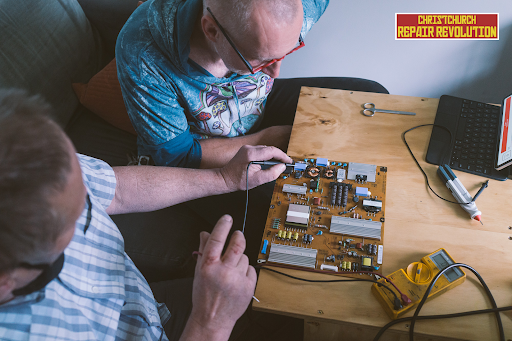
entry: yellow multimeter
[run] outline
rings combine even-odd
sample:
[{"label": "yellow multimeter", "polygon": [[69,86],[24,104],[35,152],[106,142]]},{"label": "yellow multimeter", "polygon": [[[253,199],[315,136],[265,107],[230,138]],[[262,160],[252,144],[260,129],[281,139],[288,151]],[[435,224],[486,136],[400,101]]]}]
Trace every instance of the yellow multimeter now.
[{"label": "yellow multimeter", "polygon": [[[392,293],[377,284],[372,285],[372,291],[388,315],[392,319],[397,319],[420,302],[431,281],[438,272],[450,265],[455,263],[452,258],[445,249],[442,248],[422,258],[420,262],[411,263],[407,268],[398,270],[387,276],[396,286],[412,300],[412,303],[397,310],[394,305],[395,297]],[[465,281],[466,275],[460,268],[455,267],[447,271],[439,278],[429,294],[427,301],[461,284]],[[385,284],[395,292],[399,298],[401,296],[395,288],[388,283],[385,279],[381,278],[378,282]]]}]

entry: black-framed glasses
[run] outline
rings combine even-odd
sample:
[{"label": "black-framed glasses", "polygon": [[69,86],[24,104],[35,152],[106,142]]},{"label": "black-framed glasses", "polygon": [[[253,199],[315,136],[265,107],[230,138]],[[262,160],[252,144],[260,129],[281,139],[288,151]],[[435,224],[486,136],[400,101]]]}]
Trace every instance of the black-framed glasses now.
[{"label": "black-framed glasses", "polygon": [[299,35],[298,45],[284,56],[280,58],[271,60],[263,65],[256,68],[253,68],[249,62],[245,59],[237,48],[224,29],[213,14],[209,7],[207,7],[207,10],[210,14],[230,45],[231,45],[237,54],[241,59],[251,73],[254,74],[271,65],[275,63],[284,59],[288,55],[292,53],[305,46],[305,44],[303,40],[302,35]]},{"label": "black-framed glasses", "polygon": [[31,264],[23,262],[18,264],[18,268],[19,267],[26,269],[30,269],[39,270],[45,271],[49,269],[57,263],[64,257],[64,253],[62,253],[53,263],[33,264]]}]

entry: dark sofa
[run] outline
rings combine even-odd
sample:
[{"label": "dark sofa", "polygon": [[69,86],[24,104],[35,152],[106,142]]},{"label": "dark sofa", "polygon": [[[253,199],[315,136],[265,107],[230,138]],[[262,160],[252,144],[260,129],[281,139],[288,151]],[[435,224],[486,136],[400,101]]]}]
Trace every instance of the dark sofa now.
[{"label": "dark sofa", "polygon": [[[2,34],[0,38],[0,88],[23,88],[31,94],[42,94],[55,108],[55,119],[65,130],[78,152],[104,160],[113,166],[127,165],[127,154],[136,152],[136,136],[112,126],[80,104],[72,88],[71,83],[85,83],[114,58],[115,40],[125,21],[137,6],[137,0],[36,0],[27,1],[5,0],[0,2],[0,25]],[[193,262],[189,262],[191,252],[197,249],[200,230],[210,230],[213,224],[195,214],[188,203],[150,213],[113,216],[125,239],[125,249],[149,282],[192,275]]]}]

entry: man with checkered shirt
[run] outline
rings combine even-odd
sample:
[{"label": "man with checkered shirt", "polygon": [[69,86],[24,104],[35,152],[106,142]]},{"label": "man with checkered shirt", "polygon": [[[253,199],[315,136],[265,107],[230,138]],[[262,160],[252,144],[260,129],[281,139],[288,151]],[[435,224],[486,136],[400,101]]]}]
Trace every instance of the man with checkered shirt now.
[{"label": "man with checkered shirt", "polygon": [[[245,172],[250,161],[275,159],[285,162],[292,162],[288,156],[275,147],[257,146],[243,147],[225,168],[204,170],[161,167],[111,167],[103,161],[75,153],[74,147],[60,128],[46,116],[52,110],[38,97],[29,97],[22,91],[0,89],[0,340],[198,340],[228,340],[236,322],[248,306],[255,289],[256,273],[244,254],[245,238],[240,231],[234,232],[224,253],[222,251],[232,224],[231,216],[223,216],[210,234],[202,231],[193,286],[190,307],[182,307],[178,291],[174,297],[175,301],[162,298],[167,304],[156,303],[159,299],[124,250],[123,238],[108,214],[151,211],[203,196],[245,189]],[[249,167],[249,189],[275,179],[286,168],[282,163],[264,171],[254,164]],[[171,285],[171,290],[184,287]]]}]

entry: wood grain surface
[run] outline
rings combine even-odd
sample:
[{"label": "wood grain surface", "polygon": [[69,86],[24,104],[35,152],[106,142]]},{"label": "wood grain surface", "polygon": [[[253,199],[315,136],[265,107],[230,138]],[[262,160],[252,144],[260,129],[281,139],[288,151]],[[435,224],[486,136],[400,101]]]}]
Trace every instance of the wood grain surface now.
[{"label": "wood grain surface", "polygon": [[[386,221],[384,255],[387,274],[401,268],[442,247],[446,249],[456,261],[472,266],[483,276],[494,296],[498,306],[512,306],[512,186],[510,181],[501,182],[492,180],[476,202],[482,213],[483,225],[473,220],[458,205],[447,203],[436,197],[426,188],[425,180],[402,141],[402,132],[417,125],[433,123],[438,101],[435,99],[302,87],[288,150],[289,156],[333,159],[387,166]],[[322,284],[299,282],[261,269],[255,295],[262,302],[253,304],[254,309],[306,318],[305,339],[339,340],[342,335],[345,340],[371,340],[378,329],[391,321],[370,291],[370,284],[352,283],[336,283]],[[491,314],[446,320],[419,322],[415,329],[424,340],[451,339],[472,340],[492,340],[498,337],[495,319]],[[422,310],[422,315],[451,313],[490,307],[476,278],[468,273],[466,282],[426,304]],[[422,127],[407,134],[407,140],[420,163],[429,176],[430,183],[436,192],[445,198],[452,199],[451,194],[436,174],[437,166],[428,164],[424,160],[432,127]],[[362,116],[362,104],[373,101],[377,108],[416,112],[416,116],[378,113],[373,117]],[[461,172],[454,171],[471,195],[475,194],[485,178]],[[507,340],[512,339],[512,312],[501,313]],[[282,270],[300,277],[325,279],[331,276],[291,270]],[[395,333],[408,332],[408,325],[394,326]],[[403,340],[398,336],[383,340]]]}]

